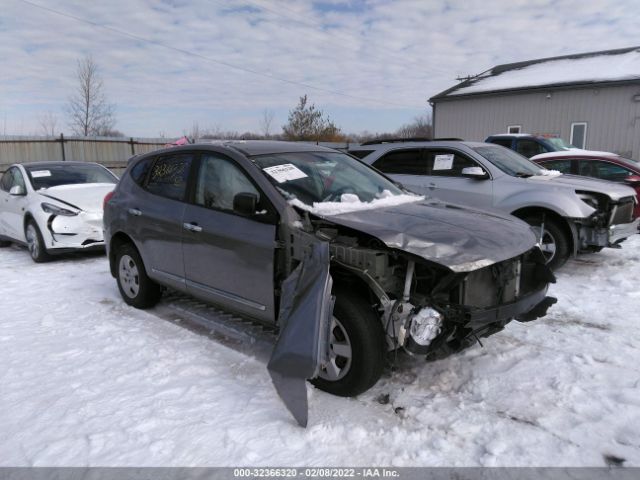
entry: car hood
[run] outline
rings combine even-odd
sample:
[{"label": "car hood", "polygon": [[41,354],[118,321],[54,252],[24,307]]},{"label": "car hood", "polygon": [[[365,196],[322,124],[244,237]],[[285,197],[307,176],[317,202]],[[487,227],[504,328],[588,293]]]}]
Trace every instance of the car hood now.
[{"label": "car hood", "polygon": [[503,214],[478,210],[431,200],[425,200],[419,202],[328,216],[324,218],[336,224],[351,228],[375,237],[391,248],[402,250],[447,267],[456,272],[472,271],[522,254],[535,246],[536,238],[529,226],[517,218]]},{"label": "car hood", "polygon": [[581,190],[607,194],[612,200],[617,201],[624,197],[634,196],[637,193],[630,187],[609,181],[567,174],[553,176],[535,176],[524,179],[529,183],[534,183],[538,186],[544,184],[552,185],[556,187],[565,188],[573,190]]},{"label": "car hood", "polygon": [[104,198],[106,194],[113,190],[116,186],[115,184],[105,183],[94,183],[90,184],[63,185],[36,191],[46,202],[46,199],[52,199],[72,207],[89,212],[101,212]]}]

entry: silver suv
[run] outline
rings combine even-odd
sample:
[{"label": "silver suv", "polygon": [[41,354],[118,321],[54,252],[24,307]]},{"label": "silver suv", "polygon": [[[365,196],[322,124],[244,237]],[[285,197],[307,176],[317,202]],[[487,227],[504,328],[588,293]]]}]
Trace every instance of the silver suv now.
[{"label": "silver suv", "polygon": [[528,225],[511,216],[455,207],[406,192],[374,169],[344,153],[322,147],[297,143],[257,141],[191,145],[154,152],[132,159],[114,193],[105,199],[104,226],[110,267],[125,302],[139,308],[153,307],[166,287],[185,292],[242,317],[277,327],[279,334],[268,368],[278,392],[301,425],[307,423],[306,379],[311,379],[317,387],[337,395],[354,396],[370,388],[380,378],[387,352],[402,348],[413,354],[435,358],[451,354],[503,329],[511,320],[528,321],[544,316],[555,299],[546,296],[548,284],[555,281]]},{"label": "silver suv", "polygon": [[569,257],[579,252],[594,252],[606,247],[618,248],[621,241],[638,232],[638,219],[634,219],[634,207],[637,201],[636,192],[628,187],[610,182],[563,174],[542,168],[521,155],[501,146],[487,143],[456,141],[417,141],[384,140],[377,142],[366,142],[348,152],[387,174],[411,190],[449,202],[487,209],[497,209],[520,218],[533,226],[549,265],[553,269],[562,266]]}]

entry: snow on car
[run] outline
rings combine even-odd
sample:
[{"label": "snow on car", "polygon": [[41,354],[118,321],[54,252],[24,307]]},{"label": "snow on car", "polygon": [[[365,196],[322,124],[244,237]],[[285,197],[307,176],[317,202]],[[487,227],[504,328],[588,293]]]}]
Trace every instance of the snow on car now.
[{"label": "snow on car", "polygon": [[297,428],[281,406],[260,360],[237,351],[233,341],[215,341],[180,326],[186,318],[175,310],[168,321],[158,318],[156,310],[142,311],[123,304],[104,257],[88,256],[35,265],[18,246],[0,250],[3,288],[0,298],[0,466],[313,466],[604,466],[615,461],[625,466],[640,467],[640,372],[637,277],[640,272],[640,236],[634,236],[623,250],[606,250],[598,255],[584,255],[568,261],[549,292],[560,300],[544,319],[525,324],[516,324],[456,356],[428,363],[401,354],[396,361],[400,367],[392,374],[388,368],[376,386],[354,399],[331,396],[308,384],[311,418],[308,429]]}]

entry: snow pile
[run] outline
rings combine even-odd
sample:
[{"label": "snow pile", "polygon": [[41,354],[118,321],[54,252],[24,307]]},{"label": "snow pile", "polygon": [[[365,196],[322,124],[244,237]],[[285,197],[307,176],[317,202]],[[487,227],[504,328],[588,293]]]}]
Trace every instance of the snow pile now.
[{"label": "snow pile", "polygon": [[340,202],[314,202],[312,206],[306,204],[297,199],[293,199],[289,201],[290,204],[320,216],[325,216],[336,215],[346,213],[394,206],[422,201],[426,197],[410,194],[393,195],[389,190],[384,190],[379,198],[375,199],[370,202],[362,202],[357,195],[348,193],[341,194]]},{"label": "snow pile", "polygon": [[509,70],[494,76],[491,70],[482,75],[470,85],[453,91],[448,95],[459,95],[482,92],[493,91],[578,82],[616,81],[640,78],[640,48],[633,51],[621,54],[605,54],[582,58],[545,61],[514,70]]},{"label": "snow pile", "polygon": [[604,466],[610,456],[624,459],[623,466],[640,466],[640,335],[639,323],[640,236],[636,235],[619,250],[608,249],[567,262],[550,293],[559,298],[547,317],[525,324],[512,322],[502,331],[459,355],[429,363],[400,354],[395,371],[388,370],[374,388],[354,399],[334,397],[310,386],[310,420],[308,429],[298,427],[275,394],[264,364],[227,346],[157,317],[157,310],[139,311],[123,304],[104,255],[62,258],[46,264],[34,264],[23,248],[0,249],[2,288],[0,303],[0,466],[591,466]]},{"label": "snow pile", "polygon": [[556,177],[562,175],[561,171],[555,170],[542,168],[540,171],[539,175],[541,176]]}]

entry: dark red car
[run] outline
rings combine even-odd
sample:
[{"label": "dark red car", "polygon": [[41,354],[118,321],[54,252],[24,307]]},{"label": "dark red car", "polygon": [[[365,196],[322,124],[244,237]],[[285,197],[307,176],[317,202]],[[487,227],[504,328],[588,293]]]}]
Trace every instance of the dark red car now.
[{"label": "dark red car", "polygon": [[[530,159],[550,170],[556,170],[566,174],[586,176],[626,184],[635,189],[640,201],[640,162],[622,157],[613,153],[581,150],[574,150],[553,152],[536,155]],[[634,217],[640,217],[640,202],[635,205]]]}]

